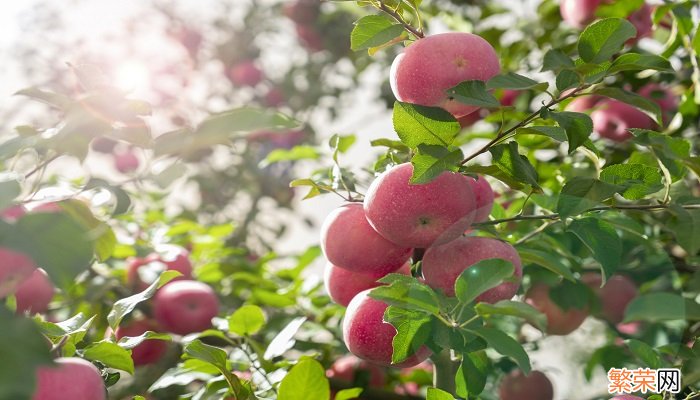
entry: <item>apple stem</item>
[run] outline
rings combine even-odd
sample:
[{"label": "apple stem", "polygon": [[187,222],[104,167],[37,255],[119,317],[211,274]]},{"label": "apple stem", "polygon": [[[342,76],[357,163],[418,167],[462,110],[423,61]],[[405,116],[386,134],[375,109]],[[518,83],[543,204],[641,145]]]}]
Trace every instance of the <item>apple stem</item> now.
[{"label": "apple stem", "polygon": [[446,349],[438,354],[433,355],[431,358],[434,364],[434,370],[433,385],[438,388],[451,394],[454,396],[456,391],[455,381],[455,377],[458,367],[458,363],[452,360],[449,349]]}]

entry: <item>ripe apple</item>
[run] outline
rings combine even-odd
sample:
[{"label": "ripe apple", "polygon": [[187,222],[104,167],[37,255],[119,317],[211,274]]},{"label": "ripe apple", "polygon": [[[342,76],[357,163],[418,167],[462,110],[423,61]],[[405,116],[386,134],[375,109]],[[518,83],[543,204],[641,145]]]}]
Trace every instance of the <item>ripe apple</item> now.
[{"label": "ripe apple", "polygon": [[[162,340],[150,339],[144,341],[132,349],[132,357],[135,366],[147,365],[157,362],[167,352],[167,343]],[[118,327],[115,333],[116,338],[119,340],[124,337],[137,337],[148,331],[159,332],[159,327],[154,321],[144,318],[140,318],[131,321],[125,325]]]},{"label": "ripe apple", "polygon": [[526,302],[544,314],[547,319],[547,326],[546,333],[553,335],[567,335],[572,332],[580,326],[589,314],[588,309],[582,309],[570,308],[565,311],[550,299],[550,287],[545,284],[537,283],[530,288],[525,296]]},{"label": "ripe apple", "polygon": [[679,98],[677,97],[669,87],[655,82],[650,82],[639,89],[638,94],[657,103],[661,109],[663,116],[663,120],[664,124],[668,124],[678,107]]},{"label": "ripe apple", "polygon": [[[362,291],[376,287],[381,285],[377,281],[378,277],[367,274],[357,273],[347,269],[338,267],[331,263],[327,263],[325,268],[324,277],[324,283],[326,291],[334,302],[347,307],[352,298]],[[394,272],[409,275],[410,275],[410,263],[407,262],[398,270]]]},{"label": "ripe apple", "polygon": [[634,282],[627,277],[622,275],[613,275],[607,280],[605,285],[601,289],[602,278],[600,274],[596,273],[587,273],[582,276],[581,280],[587,285],[593,289],[595,293],[599,296],[601,304],[601,316],[606,320],[614,324],[620,323],[624,319],[624,315],[627,305],[637,296],[638,291]]},{"label": "ripe apple", "polygon": [[30,277],[19,285],[15,293],[17,309],[18,314],[28,312],[31,314],[40,313],[44,313],[48,310],[48,306],[54,296],[55,288],[44,270],[37,268],[33,272]]},{"label": "ripe apple", "polygon": [[512,106],[516,103],[515,102],[522,92],[522,91],[518,90],[508,89],[504,90],[502,95],[500,99],[500,103],[504,106]]},{"label": "ripe apple", "polygon": [[285,103],[285,95],[283,91],[279,88],[273,87],[265,94],[264,99],[265,104],[270,107],[278,107]]},{"label": "ripe apple", "polygon": [[475,302],[482,302],[493,303],[511,298],[517,293],[522,275],[522,266],[520,258],[516,250],[509,244],[496,239],[483,237],[462,237],[443,245],[429,248],[424,255],[422,265],[422,272],[426,283],[433,288],[440,289],[448,296],[455,296],[454,286],[457,279],[463,271],[482,260],[491,259],[501,259],[512,262],[514,269],[515,282],[504,282],[495,287],[488,290],[477,297]]},{"label": "ripe apple", "polygon": [[353,385],[359,384],[361,386],[381,388],[386,384],[387,379],[386,372],[382,368],[377,365],[360,359],[352,355],[345,355],[335,361],[327,372],[328,377],[344,381]]},{"label": "ripe apple", "polygon": [[185,249],[178,246],[170,245],[159,247],[159,252],[150,254],[143,258],[136,258],[131,260],[127,268],[127,282],[130,287],[137,290],[144,290],[155,281],[160,273],[167,270],[174,270],[183,274],[175,278],[171,281],[192,279],[193,267],[189,257],[189,252]]},{"label": "ripe apple", "polygon": [[72,357],[66,358],[59,358],[55,360],[56,366],[46,367],[41,367],[37,369],[37,378],[36,389],[32,398],[34,400],[106,400],[106,392],[100,371],[94,365],[87,361],[80,358]]},{"label": "ripe apple", "polygon": [[179,280],[168,284],[159,289],[154,298],[154,315],[157,321],[166,331],[182,335],[202,331],[211,327],[211,320],[218,314],[219,301],[214,291],[206,284],[191,280]]},{"label": "ripe apple", "polygon": [[248,86],[252,87],[255,86],[263,80],[263,72],[258,68],[253,60],[245,60],[232,66],[228,71],[228,77],[233,84],[237,86]]},{"label": "ripe apple", "polygon": [[627,130],[631,128],[652,129],[656,126],[651,118],[641,111],[630,105],[616,100],[607,99],[600,102],[599,107],[591,113],[591,118],[593,122],[594,131],[601,136],[616,142],[624,142],[633,136]]},{"label": "ripe apple", "polygon": [[285,4],[283,8],[283,14],[288,18],[297,24],[306,25],[314,23],[318,16],[320,11],[319,8],[319,2],[312,0],[297,0]]},{"label": "ripe apple", "polygon": [[300,25],[296,25],[295,28],[297,36],[300,42],[308,51],[313,53],[321,51],[325,49],[325,44],[323,38],[318,31],[314,26]]},{"label": "ripe apple", "polygon": [[371,226],[385,238],[401,246],[416,248],[427,248],[434,244],[439,245],[459,237],[473,222],[476,212],[476,199],[469,180],[461,174],[445,171],[428,184],[410,184],[409,180],[413,172],[412,164],[406,163],[394,167],[386,171],[374,180],[367,192],[364,201],[365,214]]},{"label": "ripe apple", "polygon": [[479,175],[476,179],[467,176],[467,179],[472,186],[472,190],[475,196],[476,204],[476,208],[474,220],[475,223],[487,221],[493,207],[495,195],[493,190],[485,177]]},{"label": "ripe apple", "polygon": [[477,111],[466,115],[457,119],[457,121],[460,125],[461,128],[464,129],[471,126],[477,122],[482,119],[481,113]]},{"label": "ripe apple", "polygon": [[566,111],[585,113],[591,111],[603,98],[602,96],[588,95],[576,97],[566,106]]},{"label": "ripe apple", "polygon": [[579,29],[583,28],[595,19],[595,13],[601,1],[599,0],[561,0],[560,5],[560,12],[563,19],[566,23],[575,28]]},{"label": "ripe apple", "polygon": [[6,222],[11,223],[15,222],[21,218],[22,216],[26,214],[26,209],[21,205],[13,205],[0,211],[0,219]]},{"label": "ripe apple", "polygon": [[484,39],[474,34],[458,32],[452,32],[433,35],[417,40],[395,59],[391,68],[390,80],[393,93],[398,100],[419,105],[442,107],[458,119],[475,111],[480,107],[463,104],[449,97],[445,91],[464,81],[471,80],[486,81],[500,73],[500,63],[494,48]]},{"label": "ripe apple", "polygon": [[127,151],[120,153],[114,155],[114,165],[116,170],[122,173],[129,173],[134,171],[138,169],[140,162],[138,158],[135,153],[131,150],[127,150]]},{"label": "ripe apple", "polygon": [[389,273],[397,270],[410,258],[412,249],[398,246],[383,237],[372,228],[367,220],[362,203],[349,203],[338,208],[328,215],[321,228],[321,247],[328,261],[336,266],[358,273],[371,275],[375,280]]},{"label": "ripe apple", "polygon": [[31,258],[24,254],[6,248],[0,247],[0,299],[14,293],[22,283],[29,279],[37,267]]},{"label": "ripe apple", "polygon": [[533,370],[527,376],[520,370],[514,370],[504,377],[499,387],[499,396],[500,400],[553,400],[553,387],[551,382],[543,372]]},{"label": "ripe apple", "polygon": [[627,41],[627,45],[635,45],[640,39],[651,35],[653,27],[652,14],[652,7],[645,3],[638,10],[630,14],[627,18],[637,30],[637,35]]},{"label": "ripe apple", "polygon": [[392,349],[392,341],[397,332],[392,325],[383,321],[384,312],[388,306],[386,303],[368,297],[370,291],[366,290],[355,296],[348,306],[343,323],[343,333],[344,341],[349,351],[359,358],[379,365],[406,368],[416,365],[430,357],[431,351],[424,345],[400,364],[391,364]]}]

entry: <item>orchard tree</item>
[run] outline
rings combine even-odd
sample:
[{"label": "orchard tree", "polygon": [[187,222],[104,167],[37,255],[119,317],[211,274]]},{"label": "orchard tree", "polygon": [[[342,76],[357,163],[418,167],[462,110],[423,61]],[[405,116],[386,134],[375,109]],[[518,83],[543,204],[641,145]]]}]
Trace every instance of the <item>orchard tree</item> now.
[{"label": "orchard tree", "polygon": [[[46,3],[33,22],[42,37],[56,37],[41,51],[66,66],[40,65],[35,40],[15,44],[23,78],[35,85],[17,89],[17,99],[0,123],[0,399],[429,399],[692,399],[700,395],[700,154],[700,83],[698,5],[694,2],[543,0],[526,13],[521,4],[480,0],[249,1],[219,2],[200,19],[172,4],[144,4],[124,28],[120,39],[101,37],[93,48],[65,33],[61,12]],[[590,381],[614,368],[678,368],[683,376],[677,391],[620,393],[582,382],[569,389],[531,358],[556,335],[573,346],[576,332],[596,323],[600,329],[587,354],[567,360]],[[318,226],[320,243],[294,255],[279,251],[287,231],[311,222],[299,212],[304,202],[325,199],[342,203]],[[352,114],[358,94],[374,97],[367,105],[390,117],[395,133],[375,132],[368,144],[358,135],[329,130],[329,123]],[[156,36],[158,47],[145,48],[140,37]],[[366,164],[354,156],[361,153],[374,158]]]}]

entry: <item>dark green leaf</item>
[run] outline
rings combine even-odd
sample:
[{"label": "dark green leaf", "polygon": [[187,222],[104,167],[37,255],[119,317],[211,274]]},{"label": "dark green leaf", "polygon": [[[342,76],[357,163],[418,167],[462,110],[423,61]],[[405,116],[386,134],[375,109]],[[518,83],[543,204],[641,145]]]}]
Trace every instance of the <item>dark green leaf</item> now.
[{"label": "dark green leaf", "polygon": [[490,90],[497,89],[524,90],[532,89],[538,91],[546,90],[548,86],[548,83],[542,81],[541,83],[529,78],[509,71],[508,73],[496,76],[487,81],[486,85],[486,89]]},{"label": "dark green leaf", "polygon": [[567,140],[566,132],[563,128],[556,126],[529,126],[524,128],[519,128],[517,131],[518,134],[524,134],[541,135],[549,137],[559,142],[563,142]]},{"label": "dark green leaf", "polygon": [[604,96],[615,99],[635,107],[644,112],[651,114],[656,122],[660,124],[662,123],[662,114],[659,105],[654,101],[641,96],[635,93],[630,92],[620,88],[614,87],[602,87],[592,92],[595,94]]},{"label": "dark green leaf", "polygon": [[393,122],[394,128],[402,142],[409,147],[413,149],[417,148],[419,144],[449,146],[460,131],[460,127],[458,123],[451,114],[441,108],[429,107],[399,102],[395,102],[393,113]]},{"label": "dark green leaf", "polygon": [[629,21],[619,18],[606,18],[598,21],[588,26],[581,34],[578,41],[578,51],[580,56],[585,62],[592,63],[600,63],[609,60],[613,55],[621,50],[626,41],[636,36],[636,29]]},{"label": "dark green leaf", "polygon": [[361,18],[360,20],[356,21],[350,37],[351,49],[355,51],[377,47],[389,42],[402,35],[404,31],[402,25],[394,23],[386,17],[382,15],[369,15]]},{"label": "dark green leaf", "polygon": [[619,267],[622,255],[622,244],[618,235],[613,226],[602,220],[594,218],[584,218],[573,221],[567,230],[575,235],[592,253],[593,258],[601,264],[604,281],[608,279]]},{"label": "dark green leaf", "polygon": [[556,86],[559,91],[562,92],[568,89],[578,87],[581,83],[581,79],[578,74],[574,71],[569,69],[565,69],[558,73],[556,77]]},{"label": "dark green leaf", "polygon": [[524,264],[530,263],[539,265],[573,282],[576,279],[571,271],[562,261],[561,257],[555,253],[535,249],[522,246],[518,246],[517,248],[519,256]]},{"label": "dark green leaf", "polygon": [[488,359],[484,352],[476,352],[472,353],[464,354],[462,360],[455,377],[456,390],[456,394],[461,397],[465,398],[469,395],[476,396],[482,392],[486,383],[488,367]]},{"label": "dark green leaf", "polygon": [[411,176],[410,183],[415,184],[422,184],[430,182],[444,172],[449,171],[455,172],[459,170],[460,163],[464,157],[462,151],[458,148],[449,148],[437,145],[429,145],[419,144],[418,151],[411,160],[413,167],[413,175]]},{"label": "dark green leaf", "polygon": [[521,370],[527,374],[530,372],[531,368],[529,357],[520,343],[504,332],[496,328],[483,327],[474,330],[474,332],[485,340],[494,350],[503,355],[511,358],[517,363]]},{"label": "dark green leaf", "polygon": [[487,317],[494,315],[504,315],[517,317],[525,320],[537,328],[544,332],[546,328],[547,322],[546,316],[530,305],[520,301],[503,300],[494,304],[484,303],[483,302],[475,305],[474,309],[480,316]]},{"label": "dark green leaf", "polygon": [[602,201],[611,197],[624,188],[592,178],[574,177],[565,184],[559,196],[557,206],[557,211],[563,219],[564,218],[577,215],[596,206]]},{"label": "dark green leaf", "polygon": [[678,294],[661,292],[654,292],[640,295],[633,299],[626,308],[624,322],[641,321],[654,322],[674,320],[682,320],[688,318],[686,307],[686,303],[684,298]]},{"label": "dark green leaf", "polygon": [[671,210],[674,216],[666,225],[674,234],[679,245],[685,249],[688,254],[693,255],[697,254],[700,250],[700,209],[692,209],[688,210],[676,205],[672,205]]},{"label": "dark green leaf", "polygon": [[499,107],[500,103],[492,94],[487,91],[486,85],[483,81],[475,80],[462,82],[458,85],[446,91],[448,96],[458,102],[464,104],[478,107],[495,108]]},{"label": "dark green leaf", "polygon": [[133,375],[134,371],[134,364],[129,351],[112,342],[102,341],[90,345],[83,350],[83,356],[89,360],[98,361],[108,367],[125,371]]},{"label": "dark green leaf", "polygon": [[575,66],[573,60],[562,51],[557,49],[552,49],[545,53],[543,61],[542,71],[557,71],[564,68],[572,68]]},{"label": "dark green leaf", "polygon": [[641,164],[616,164],[605,168],[601,172],[600,177],[602,181],[610,184],[625,187],[621,194],[627,199],[632,200],[642,199],[647,195],[655,193],[663,188],[662,176],[658,169]]},{"label": "dark green leaf", "polygon": [[549,295],[550,299],[560,308],[565,311],[572,309],[576,309],[581,310],[586,309],[590,301],[590,288],[579,282],[574,282],[564,281],[557,285],[550,288]]},{"label": "dark green leaf", "polygon": [[478,262],[463,271],[459,276],[455,282],[455,293],[460,302],[467,304],[472,302],[482,293],[492,288],[497,286],[506,279],[513,276],[514,267],[511,262],[501,259],[487,259]]},{"label": "dark green leaf", "polygon": [[669,61],[660,56],[649,54],[626,53],[615,59],[608,70],[608,74],[612,74],[624,71],[638,71],[650,69],[665,72],[669,72],[673,71]]},{"label": "dark green leaf", "polygon": [[561,112],[550,111],[547,116],[555,120],[561,128],[565,129],[569,144],[568,152],[571,153],[576,150],[579,146],[583,145],[593,131],[593,124],[590,116],[583,113],[565,111]]},{"label": "dark green leaf", "polygon": [[12,204],[13,200],[20,195],[21,191],[21,187],[18,180],[19,176],[12,174],[4,173],[0,175],[0,210],[4,209]]},{"label": "dark green leaf", "polygon": [[425,343],[428,339],[431,333],[431,319],[428,314],[418,315],[418,318],[403,318],[399,323],[395,317],[390,320],[398,332],[392,339],[392,363],[400,363],[417,352]]},{"label": "dark green leaf", "polygon": [[633,339],[627,339],[626,342],[627,346],[638,359],[645,363],[646,366],[653,369],[657,369],[662,367],[660,358],[658,353],[652,347],[645,343],[639,340]]},{"label": "dark green leaf", "polygon": [[503,172],[521,182],[529,185],[535,188],[539,188],[538,180],[539,178],[536,170],[525,156],[519,154],[517,142],[512,141],[505,144],[501,144],[491,147],[489,151],[492,155],[494,164],[500,168]]}]

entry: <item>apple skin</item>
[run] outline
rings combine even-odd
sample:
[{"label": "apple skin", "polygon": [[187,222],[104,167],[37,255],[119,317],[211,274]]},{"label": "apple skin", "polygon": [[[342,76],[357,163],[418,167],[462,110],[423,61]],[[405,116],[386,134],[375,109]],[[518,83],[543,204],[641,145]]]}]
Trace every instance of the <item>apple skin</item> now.
[{"label": "apple skin", "polygon": [[655,125],[654,121],[647,115],[630,105],[616,100],[607,99],[599,102],[599,108],[595,110],[591,113],[591,118],[593,122],[594,131],[602,137],[607,138],[616,142],[624,142],[633,136],[626,130],[630,128],[653,129]]},{"label": "apple skin", "polygon": [[367,220],[362,203],[349,203],[338,208],[328,215],[321,228],[321,247],[328,261],[338,267],[347,269],[352,272],[370,275],[375,280],[389,273],[398,270],[410,258],[412,249],[407,247],[401,247],[384,238],[372,228]]},{"label": "apple skin", "polygon": [[326,374],[330,378],[335,378],[349,383],[355,385],[356,377],[360,372],[364,372],[368,374],[368,387],[382,388],[386,383],[387,379],[386,372],[379,366],[363,360],[351,355],[345,355],[334,362]]},{"label": "apple skin", "polygon": [[368,297],[370,290],[366,290],[355,296],[348,306],[343,322],[343,337],[348,350],[356,356],[367,361],[380,365],[401,368],[406,368],[414,366],[425,360],[431,355],[431,351],[424,345],[415,353],[402,362],[397,364],[391,364],[392,349],[392,341],[397,332],[392,325],[383,321],[384,312],[388,306],[386,303]]},{"label": "apple skin", "polygon": [[522,92],[520,90],[506,89],[505,89],[500,99],[500,103],[504,106],[512,106],[516,103],[515,102]]},{"label": "apple skin", "polygon": [[409,184],[413,169],[412,164],[406,163],[394,167],[386,171],[374,180],[367,192],[364,201],[364,210],[370,225],[381,235],[392,242],[404,247],[423,248],[446,243],[458,237],[469,228],[475,216],[476,202],[475,196],[467,177],[453,172],[444,172],[428,184]]},{"label": "apple skin", "polygon": [[552,335],[567,335],[575,330],[582,324],[589,314],[588,309],[580,309],[570,308],[565,311],[552,301],[549,294],[550,287],[541,283],[537,283],[530,288],[525,296],[526,302],[547,316],[547,326],[546,333]]},{"label": "apple skin", "polygon": [[475,111],[480,108],[463,104],[449,98],[445,91],[467,80],[477,80],[486,81],[500,73],[500,65],[498,57],[493,47],[481,37],[470,33],[452,32],[429,36],[416,41],[394,60],[391,68],[390,79],[392,90],[396,98],[400,101],[427,106],[442,107],[458,119]]},{"label": "apple skin", "polygon": [[602,278],[600,274],[596,273],[587,273],[582,276],[581,280],[587,285],[592,288],[599,298],[601,303],[601,316],[606,320],[614,324],[619,324],[624,319],[624,315],[627,305],[637,296],[638,291],[634,282],[627,277],[622,275],[613,275],[607,280],[605,285],[601,289]]},{"label": "apple skin", "polygon": [[183,275],[172,279],[171,282],[179,280],[191,280],[193,275],[193,267],[189,257],[189,252],[185,249],[178,246],[168,246],[165,254],[153,253],[143,258],[135,258],[130,261],[127,268],[127,285],[134,290],[143,291],[152,283],[142,280],[139,274],[139,270],[143,267],[149,268],[149,264],[154,263],[160,263],[164,266],[164,270],[172,270],[180,272]]},{"label": "apple skin", "polygon": [[22,253],[17,252],[6,248],[0,247],[0,298],[6,297],[7,295],[15,293],[19,286],[24,282],[29,279],[37,267],[31,258]]},{"label": "apple skin", "polygon": [[[135,366],[139,366],[156,363],[167,352],[167,342],[162,340],[150,339],[144,341],[132,349],[132,357]],[[158,332],[160,330],[158,325],[154,321],[144,318],[131,320],[128,324],[118,327],[115,333],[116,338],[119,340],[125,337],[137,337],[148,331]]]},{"label": "apple skin", "polygon": [[70,357],[68,358],[59,358],[54,361],[58,366],[48,367],[39,367],[37,370],[37,379],[36,390],[31,400],[106,400],[106,393],[104,384],[100,372],[94,365],[87,361],[76,357]]},{"label": "apple skin", "polygon": [[560,12],[563,19],[567,24],[575,28],[579,29],[583,28],[595,19],[595,13],[601,1],[599,0],[561,0],[560,5]]},{"label": "apple skin", "polygon": [[504,377],[499,387],[499,400],[552,400],[554,395],[553,387],[551,382],[543,372],[533,370],[527,376],[520,370],[515,370]]},{"label": "apple skin", "polygon": [[253,60],[245,60],[232,66],[228,71],[228,77],[233,84],[237,86],[245,86],[254,87],[262,81],[263,77],[263,73],[255,64]]},{"label": "apple skin", "polygon": [[22,313],[29,312],[30,314],[41,313],[45,313],[55,293],[55,288],[44,270],[36,268],[30,277],[19,285],[15,293],[17,309],[17,313]]},{"label": "apple skin", "polygon": [[577,112],[582,113],[586,113],[590,111],[599,103],[603,100],[603,97],[597,96],[586,95],[586,96],[577,97],[572,100],[566,107],[566,111]]},{"label": "apple skin", "polygon": [[154,298],[154,316],[161,327],[169,332],[182,335],[205,330],[212,326],[211,319],[218,314],[219,302],[215,292],[206,284],[191,280],[180,280],[168,284],[159,289]]},{"label": "apple skin", "polygon": [[639,89],[638,94],[657,103],[661,109],[663,116],[663,120],[664,124],[668,124],[678,107],[679,100],[669,87],[655,82],[650,82]]},{"label": "apple skin", "polygon": [[476,179],[470,177],[466,177],[472,187],[472,190],[475,196],[476,204],[476,210],[474,220],[475,223],[487,221],[493,207],[495,195],[493,189],[485,178],[479,174]]},{"label": "apple skin", "polygon": [[26,209],[21,205],[13,205],[4,209],[0,210],[0,219],[6,222],[10,223],[14,223],[27,213]]},{"label": "apple skin", "polygon": [[121,173],[129,173],[134,171],[138,169],[140,162],[138,158],[133,151],[130,150],[125,152],[116,154],[114,156],[114,163],[115,169]]},{"label": "apple skin", "polygon": [[[354,296],[365,290],[380,286],[381,284],[377,282],[378,278],[372,275],[357,273],[347,269],[338,267],[331,263],[327,263],[324,272],[324,283],[326,291],[334,302],[347,307]],[[410,263],[406,262],[400,269],[394,272],[410,276]]]},{"label": "apple skin", "polygon": [[511,262],[514,267],[514,276],[518,278],[516,282],[504,282],[497,286],[488,290],[477,297],[475,301],[480,302],[493,303],[511,298],[517,293],[522,275],[522,266],[520,258],[516,250],[509,244],[496,239],[483,237],[462,237],[444,245],[430,248],[425,252],[422,263],[422,272],[426,283],[436,289],[440,289],[448,296],[455,296],[454,286],[457,279],[463,271],[482,260],[499,258]]}]

